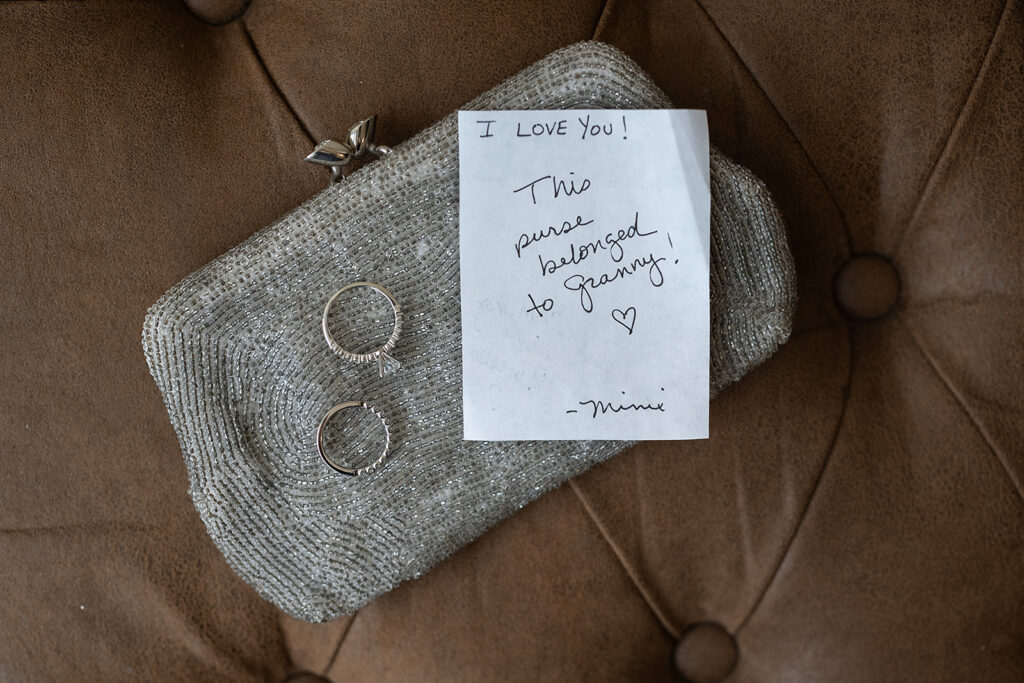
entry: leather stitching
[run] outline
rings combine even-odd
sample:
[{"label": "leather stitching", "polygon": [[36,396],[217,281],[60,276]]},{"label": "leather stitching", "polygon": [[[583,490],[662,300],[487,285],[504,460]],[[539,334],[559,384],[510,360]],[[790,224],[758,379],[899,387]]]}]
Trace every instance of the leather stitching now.
[{"label": "leather stitching", "polygon": [[311,145],[317,144],[317,141],[312,134],[309,128],[302,119],[283,92],[278,83],[271,73],[261,55],[249,30],[244,22],[239,22],[240,25],[253,55],[274,91],[283,103],[291,115],[310,141]]},{"label": "leather stitching", "polygon": [[345,628],[339,637],[338,641],[330,658],[322,673],[323,677],[328,677],[329,672],[334,665],[342,646],[351,630],[353,624],[357,617],[359,612],[354,613]]},{"label": "leather stitching", "polygon": [[593,40],[598,40],[600,35],[604,30],[609,19],[610,15],[615,3],[615,0],[605,0],[596,25],[591,38]]},{"label": "leather stitching", "polygon": [[852,249],[852,242],[851,233],[842,209],[824,176],[789,123],[757,77],[721,28],[699,0],[692,0],[700,10],[733,55],[736,61],[750,77],[784,125],[825,190],[839,217],[846,240],[846,250],[849,254]]},{"label": "leather stitching", "polygon": [[1024,504],[1024,488],[1010,465],[1006,456],[991,437],[978,418],[971,410],[962,395],[923,344],[910,323],[901,315],[896,315],[908,332],[913,341],[941,382],[951,394],[961,409],[985,442],[1001,466],[1020,500]]},{"label": "leather stitching", "polygon": [[680,631],[671,621],[653,597],[635,570],[627,560],[623,551],[612,538],[608,530],[600,520],[590,503],[579,487],[575,480],[570,480],[569,484],[583,508],[617,559],[632,583],[658,621],[673,639],[679,639],[681,635]]},{"label": "leather stitching", "polygon": [[745,627],[762,602],[779,575],[782,567],[789,555],[800,531],[808,515],[813,501],[819,489],[828,466],[831,462],[845,418],[849,403],[850,392],[853,376],[853,343],[852,334],[847,327],[850,356],[847,380],[844,386],[840,413],[834,433],[816,479],[813,484],[802,511],[785,546],[777,564],[751,608],[747,615],[736,628],[735,634]]},{"label": "leather stitching", "polygon": [[942,149],[933,163],[924,186],[919,196],[909,220],[892,252],[892,257],[894,261],[907,237],[915,228],[928,198],[937,182],[937,172],[950,156],[952,147],[958,140],[965,125],[966,113],[973,108],[977,97],[978,86],[990,69],[996,46],[1002,37],[1013,0],[1006,0],[1002,13],[994,31],[983,59]]}]

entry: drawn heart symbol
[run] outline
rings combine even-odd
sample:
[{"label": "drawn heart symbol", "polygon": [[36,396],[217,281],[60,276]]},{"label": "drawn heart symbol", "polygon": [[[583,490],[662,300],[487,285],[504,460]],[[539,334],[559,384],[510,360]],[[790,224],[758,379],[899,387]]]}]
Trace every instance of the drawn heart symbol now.
[{"label": "drawn heart symbol", "polygon": [[612,312],[612,318],[618,323],[627,329],[631,336],[635,324],[636,316],[636,308],[631,306],[624,311],[615,308]]}]

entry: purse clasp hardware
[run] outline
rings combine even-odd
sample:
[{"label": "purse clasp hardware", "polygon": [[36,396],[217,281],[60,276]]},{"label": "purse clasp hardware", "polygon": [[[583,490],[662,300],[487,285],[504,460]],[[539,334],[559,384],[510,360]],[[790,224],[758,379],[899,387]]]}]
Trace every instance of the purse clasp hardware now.
[{"label": "purse clasp hardware", "polygon": [[332,183],[340,181],[344,178],[343,168],[355,159],[362,157],[369,153],[381,157],[385,156],[391,152],[391,148],[383,145],[378,145],[373,142],[376,125],[377,115],[375,114],[359,122],[350,129],[347,140],[339,141],[328,139],[318,144],[312,153],[305,157],[305,161],[330,167]]}]

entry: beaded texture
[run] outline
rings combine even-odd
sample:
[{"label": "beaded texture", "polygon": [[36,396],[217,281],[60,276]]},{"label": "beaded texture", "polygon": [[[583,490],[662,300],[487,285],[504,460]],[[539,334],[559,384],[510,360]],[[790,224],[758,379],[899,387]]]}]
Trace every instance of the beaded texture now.
[{"label": "beaded texture", "polygon": [[[629,447],[623,442],[467,442],[462,440],[457,117],[452,114],[323,192],[174,286],[149,311],[142,334],[145,354],[183,449],[193,501],[213,540],[234,570],[264,597],[294,617],[319,623],[351,612],[405,580],[416,577],[540,495]],[[761,181],[711,148],[711,395],[769,357],[789,336],[796,295],[794,269],[780,215]],[[672,105],[633,61],[611,46],[587,41],[557,51],[469,103],[465,109],[667,108]],[[380,378],[368,367],[347,365],[325,345],[320,325],[323,306],[341,281],[381,282],[402,302],[404,330],[396,348],[403,369]],[[348,477],[333,471],[318,457],[315,434],[325,411],[342,400],[366,401],[388,418],[392,448],[384,465],[366,476]]]}]

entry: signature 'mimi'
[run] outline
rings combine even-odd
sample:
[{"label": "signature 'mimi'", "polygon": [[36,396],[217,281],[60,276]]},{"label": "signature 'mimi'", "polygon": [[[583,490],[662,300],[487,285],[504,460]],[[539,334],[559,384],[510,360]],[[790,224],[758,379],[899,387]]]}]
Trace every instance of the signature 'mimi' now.
[{"label": "signature 'mimi'", "polygon": [[[653,403],[641,404],[634,403],[626,404],[615,404],[608,402],[591,399],[578,402],[580,406],[590,406],[592,412],[591,417],[596,419],[599,414],[616,413],[627,411],[653,411],[664,412],[664,403],[651,404]],[[580,409],[571,409],[566,411],[567,414],[575,413],[579,413]],[[663,387],[660,391],[664,391]],[[627,392],[623,391],[623,395]]]}]

